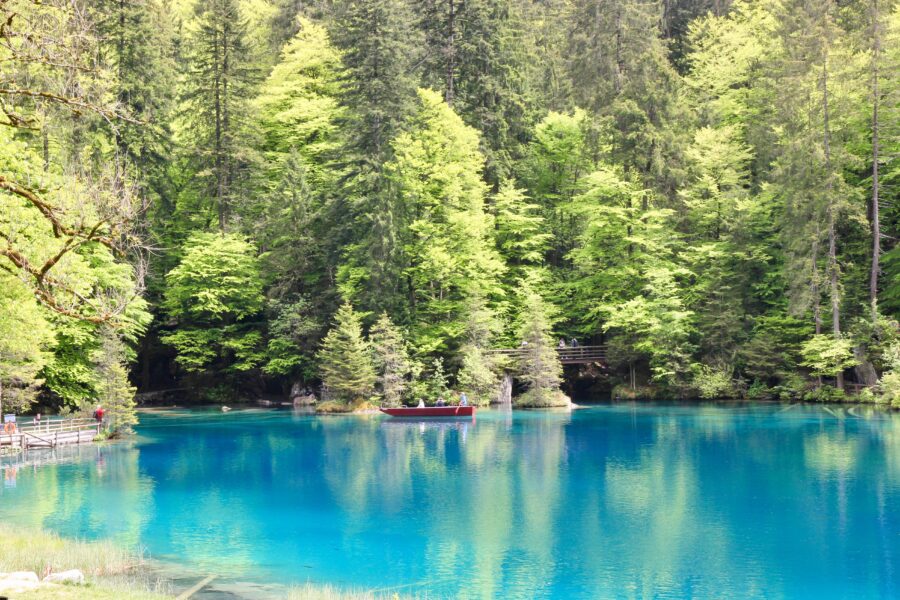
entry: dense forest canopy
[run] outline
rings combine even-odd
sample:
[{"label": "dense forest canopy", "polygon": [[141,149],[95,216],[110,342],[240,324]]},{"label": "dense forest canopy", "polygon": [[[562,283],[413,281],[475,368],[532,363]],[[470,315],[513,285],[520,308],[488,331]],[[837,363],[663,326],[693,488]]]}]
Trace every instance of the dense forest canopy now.
[{"label": "dense forest canopy", "polygon": [[[187,386],[206,399],[286,393],[293,385],[318,390],[338,406],[375,398],[389,403],[465,390],[480,404],[495,399],[505,365],[494,349],[528,345],[521,372],[526,404],[555,404],[562,380],[584,375],[618,396],[836,398],[865,385],[862,398],[900,402],[900,206],[900,4],[889,0],[170,0],[2,0],[0,7],[0,400],[20,410],[34,402],[80,410],[100,399],[129,412],[135,385],[144,390]],[[564,376],[551,349],[560,338],[607,345],[608,365]]]}]

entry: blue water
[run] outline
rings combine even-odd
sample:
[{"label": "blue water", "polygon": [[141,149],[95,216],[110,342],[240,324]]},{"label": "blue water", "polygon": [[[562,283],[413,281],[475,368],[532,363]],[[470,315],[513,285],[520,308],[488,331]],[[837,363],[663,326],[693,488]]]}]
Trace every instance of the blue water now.
[{"label": "blue water", "polygon": [[84,538],[111,538],[192,571],[246,581],[313,582],[460,598],[899,598],[900,590],[900,415],[814,407],[617,405],[563,413],[483,411],[475,422],[405,423],[379,417],[313,417],[284,411],[182,412],[143,415],[135,442],[75,450],[69,463],[5,470],[0,490],[0,518]]}]

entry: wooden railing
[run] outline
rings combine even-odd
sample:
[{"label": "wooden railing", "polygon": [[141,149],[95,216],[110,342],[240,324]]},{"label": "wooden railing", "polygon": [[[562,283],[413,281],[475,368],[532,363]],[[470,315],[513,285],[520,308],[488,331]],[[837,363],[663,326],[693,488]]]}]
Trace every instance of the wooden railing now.
[{"label": "wooden railing", "polygon": [[101,424],[94,419],[86,418],[77,418],[75,419],[64,419],[48,420],[37,423],[23,423],[12,432],[0,430],[0,445],[20,447],[26,449],[33,447],[55,447],[59,445],[82,443],[92,441],[100,432]]},{"label": "wooden railing", "polygon": [[[606,345],[591,345],[589,346],[568,346],[555,348],[560,360],[564,364],[581,364],[606,361]],[[527,347],[523,346],[518,348],[491,350],[492,354],[504,356],[516,360],[520,359],[527,355],[528,351]]]}]

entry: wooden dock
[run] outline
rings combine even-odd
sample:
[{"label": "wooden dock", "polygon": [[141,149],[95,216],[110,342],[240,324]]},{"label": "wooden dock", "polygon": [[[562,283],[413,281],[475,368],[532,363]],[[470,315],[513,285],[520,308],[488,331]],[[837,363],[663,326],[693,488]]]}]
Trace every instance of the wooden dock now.
[{"label": "wooden dock", "polygon": [[23,424],[17,427],[15,432],[5,432],[0,428],[0,448],[27,450],[33,448],[54,448],[64,445],[89,443],[93,441],[100,432],[101,424],[90,418],[47,420],[39,424]]}]

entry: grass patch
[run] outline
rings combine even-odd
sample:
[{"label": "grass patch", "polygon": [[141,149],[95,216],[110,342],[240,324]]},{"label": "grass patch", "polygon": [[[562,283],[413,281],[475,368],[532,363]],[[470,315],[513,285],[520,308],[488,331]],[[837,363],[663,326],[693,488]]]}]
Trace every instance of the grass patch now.
[{"label": "grass patch", "polygon": [[110,542],[88,542],[65,540],[55,534],[43,531],[24,531],[5,525],[0,525],[0,572],[33,571],[42,579],[48,573],[76,569],[82,570],[89,583],[85,586],[46,586],[34,591],[17,595],[22,598],[45,599],[120,598],[128,600],[153,600],[167,597],[158,592],[165,589],[164,584],[149,574],[145,559],[141,556],[123,549]]},{"label": "grass patch", "polygon": [[172,596],[167,596],[149,592],[139,591],[102,584],[90,584],[82,586],[54,585],[50,586],[44,586],[36,590],[15,595],[17,600],[146,600],[171,600]]},{"label": "grass patch", "polygon": [[[89,542],[66,540],[53,533],[42,531],[24,531],[5,525],[0,525],[0,572],[33,571],[41,578],[51,570],[57,572],[72,569],[80,569],[88,580],[84,586],[43,584],[39,589],[14,595],[17,600],[171,600],[173,596],[167,583],[153,577],[143,556],[125,550],[108,541]],[[308,584],[293,587],[287,591],[287,600],[410,600],[429,599],[427,595],[404,595],[394,592],[378,592],[359,590],[343,590],[333,586]]]}]

